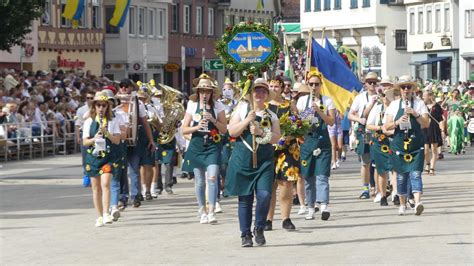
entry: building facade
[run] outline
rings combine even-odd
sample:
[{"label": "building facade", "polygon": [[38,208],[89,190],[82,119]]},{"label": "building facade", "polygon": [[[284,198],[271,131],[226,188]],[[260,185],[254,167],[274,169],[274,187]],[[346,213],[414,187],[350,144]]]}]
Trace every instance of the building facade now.
[{"label": "building facade", "polygon": [[37,62],[38,58],[38,27],[39,21],[36,20],[32,22],[32,31],[26,35],[21,45],[13,46],[10,52],[4,51],[0,51],[0,68],[5,68],[22,70],[33,71],[33,64]]},{"label": "building facade", "polygon": [[474,81],[474,1],[459,1],[459,33],[460,38],[459,45],[459,53],[460,57],[459,62],[459,76],[461,81],[469,80]]},{"label": "building facade", "polygon": [[[105,29],[105,55],[104,74],[109,78],[115,80],[120,80],[124,78],[129,78],[135,81],[148,81],[153,79],[157,82],[164,82],[164,67],[168,60],[168,40],[169,35],[167,30],[168,20],[168,6],[171,1],[163,0],[150,1],[144,0],[136,0],[131,2],[124,26],[120,28],[114,27],[107,23]],[[106,22],[112,18],[115,4],[115,0],[104,0],[104,13]]]},{"label": "building facade", "polygon": [[402,3],[404,1],[394,0],[301,0],[300,7],[301,30],[306,36],[311,29],[313,30],[313,37],[319,41],[324,34],[332,44],[344,44],[358,53],[358,74],[363,75],[370,71],[376,72],[382,76],[398,76],[407,74],[410,57],[406,49],[406,20],[401,18],[405,18],[405,8]]},{"label": "building facade", "polygon": [[459,13],[458,0],[405,0],[406,10],[406,19],[408,27],[407,44],[407,50],[412,53],[411,60],[411,67],[413,76],[422,80],[430,79],[441,80],[450,80],[452,85],[458,81],[459,75]]},{"label": "building facade", "polygon": [[78,28],[72,28],[71,21],[67,20],[61,16],[64,10],[66,2],[65,0],[45,0],[44,12],[38,27],[38,57],[37,61],[33,63],[33,70],[61,69],[64,70],[83,70],[85,73],[88,69],[92,75],[102,75],[103,51],[104,29],[104,22],[102,13],[101,0],[85,1],[85,5],[83,14],[79,22]]}]

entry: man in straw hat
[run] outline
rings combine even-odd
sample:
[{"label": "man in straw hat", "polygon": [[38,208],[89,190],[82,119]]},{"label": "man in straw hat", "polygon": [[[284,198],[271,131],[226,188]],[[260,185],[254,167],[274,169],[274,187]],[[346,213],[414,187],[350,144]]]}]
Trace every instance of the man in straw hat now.
[{"label": "man in straw hat", "polygon": [[369,145],[370,139],[370,134],[366,130],[366,124],[367,118],[378,97],[376,90],[377,83],[379,82],[379,78],[377,74],[373,72],[368,72],[365,78],[365,85],[366,91],[363,92],[356,96],[350,108],[348,119],[356,123],[356,128],[357,144],[356,151],[359,157],[359,161],[361,162],[361,172],[363,187],[363,191],[359,198],[362,199],[369,199],[371,195],[369,191],[370,167],[371,162]]},{"label": "man in straw hat", "polygon": [[397,190],[400,200],[399,215],[405,215],[406,203],[409,191],[409,182],[410,182],[415,202],[415,214],[419,215],[423,212],[424,208],[421,202],[421,195],[423,191],[423,187],[421,175],[423,170],[424,158],[424,141],[422,128],[427,128],[429,125],[428,111],[424,102],[420,99],[415,97],[413,91],[417,85],[409,76],[401,76],[396,85],[402,92],[402,98],[397,100],[392,101],[386,112],[386,122],[384,126],[385,131],[395,130],[390,146],[392,154],[391,161],[397,174]]}]

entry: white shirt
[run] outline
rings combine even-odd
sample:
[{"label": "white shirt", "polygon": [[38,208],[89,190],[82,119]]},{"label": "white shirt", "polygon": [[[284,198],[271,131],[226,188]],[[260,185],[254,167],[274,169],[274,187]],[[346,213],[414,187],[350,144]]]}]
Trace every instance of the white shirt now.
[{"label": "white shirt", "polygon": [[[233,117],[237,115],[239,116],[241,121],[242,121],[246,118],[247,114],[248,109],[249,111],[248,105],[250,105],[246,102],[243,101],[239,103],[233,113],[232,116]],[[279,123],[279,120],[276,114],[270,110],[268,110],[268,112],[271,116],[271,120],[272,124],[275,123]],[[264,111],[263,113],[263,110],[261,111],[256,112],[256,116],[259,117],[263,117]]]},{"label": "white shirt", "polygon": [[156,112],[161,119],[161,121],[164,117],[165,116],[164,113],[163,107],[160,100],[154,97],[153,96],[152,101],[153,105],[156,111]]},{"label": "white shirt", "polygon": [[[428,113],[428,110],[424,102],[424,101],[421,100],[417,98],[416,97],[413,101],[413,108],[417,114],[423,115]],[[387,107],[386,114],[392,114],[394,121],[399,110],[399,106],[402,99],[397,99],[399,100],[392,101],[388,108]],[[405,102],[402,102],[401,108],[403,109],[405,106]],[[411,104],[410,100],[409,103]]]},{"label": "white shirt", "polygon": [[80,126],[78,127],[82,128],[84,123],[84,118],[85,114],[89,112],[89,106],[86,104],[78,109],[76,113],[77,118],[76,116],[75,126]]},{"label": "white shirt", "polygon": [[368,92],[364,92],[359,94],[355,97],[350,109],[351,112],[356,111],[357,111],[359,117],[361,117],[363,113],[365,106],[369,104],[372,100],[372,98],[376,97],[376,95],[368,96]]},{"label": "white shirt", "polygon": [[[193,101],[189,101],[187,106],[186,113],[192,116],[196,113],[198,105],[198,103]],[[215,101],[214,104],[214,114],[216,119],[217,119],[219,114],[225,110],[225,108],[223,104],[217,101]],[[190,125],[192,125],[193,120],[191,120]]]},{"label": "white shirt", "polygon": [[[311,108],[312,104],[310,100],[307,107],[307,103],[308,99],[310,96],[311,95],[306,95],[299,98],[296,106],[299,112],[302,112],[306,110],[307,108]],[[326,114],[328,114],[328,111],[334,109],[336,109],[334,104],[331,98],[326,96],[321,96],[322,98],[323,105],[326,106]],[[319,105],[319,100],[318,103]]]},{"label": "white shirt", "polygon": [[128,114],[123,111],[122,108],[118,108],[114,109],[114,111],[115,116],[114,119],[118,120],[119,126],[128,126],[129,122],[129,118]]},{"label": "white shirt", "polygon": [[[382,109],[383,104],[378,104],[372,108],[367,119],[367,125],[379,125],[380,119],[380,113]],[[384,113],[384,115],[381,122],[382,125],[385,124],[386,120],[386,116]],[[386,111],[385,109],[384,112]]]},{"label": "white shirt", "polygon": [[[108,132],[113,135],[121,133],[118,121],[117,119],[113,119],[110,121],[108,121],[107,128],[108,128]],[[93,121],[90,117],[84,122],[83,127],[83,139],[90,138],[90,128]]]}]

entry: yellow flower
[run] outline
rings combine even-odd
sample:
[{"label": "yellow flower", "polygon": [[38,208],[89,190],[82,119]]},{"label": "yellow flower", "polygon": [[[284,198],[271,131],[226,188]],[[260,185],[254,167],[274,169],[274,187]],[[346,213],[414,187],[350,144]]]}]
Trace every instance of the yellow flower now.
[{"label": "yellow flower", "polygon": [[388,146],[386,145],[382,145],[381,147],[381,151],[384,153],[386,153],[390,150]]},{"label": "yellow flower", "polygon": [[306,160],[302,160],[301,162],[302,166],[306,167],[307,165],[307,161]]},{"label": "yellow flower", "polygon": [[113,163],[113,167],[116,168],[120,165],[116,163]]},{"label": "yellow flower", "polygon": [[165,151],[163,151],[162,154],[163,157],[166,157],[167,156],[167,152]]},{"label": "yellow flower", "polygon": [[405,154],[404,156],[404,160],[409,163],[410,162],[413,160],[413,156],[410,154]]},{"label": "yellow flower", "polygon": [[276,173],[280,172],[283,168],[283,165],[286,159],[286,155],[283,153],[281,153],[278,158],[277,160]]},{"label": "yellow flower", "polygon": [[270,122],[266,119],[262,119],[262,120],[260,124],[262,128],[266,128],[270,126]]},{"label": "yellow flower", "polygon": [[289,102],[287,101],[284,102],[279,105],[279,108],[284,108],[282,109],[287,108],[289,107]]},{"label": "yellow flower", "polygon": [[293,167],[289,167],[285,173],[285,174],[287,177],[291,177],[294,176],[294,171]]},{"label": "yellow flower", "polygon": [[296,152],[292,154],[292,155],[294,159],[294,160],[299,161],[300,157],[300,156],[299,152]]},{"label": "yellow flower", "polygon": [[85,168],[86,171],[90,171],[91,169],[90,165],[88,163]]},{"label": "yellow flower", "polygon": [[217,134],[212,137],[212,138],[215,143],[219,143],[221,141],[221,137],[220,134]]}]

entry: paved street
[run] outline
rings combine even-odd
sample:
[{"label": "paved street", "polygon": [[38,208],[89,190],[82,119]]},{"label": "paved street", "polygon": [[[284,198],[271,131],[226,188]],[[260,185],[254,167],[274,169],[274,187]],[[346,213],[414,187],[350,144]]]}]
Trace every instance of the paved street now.
[{"label": "paved street", "polygon": [[468,149],[468,155],[455,157],[448,154],[446,159],[440,162],[436,177],[424,176],[425,193],[424,197],[425,211],[421,217],[410,215],[402,217],[397,216],[397,207],[381,207],[370,200],[359,200],[360,186],[356,157],[352,157],[331,175],[331,219],[326,222],[319,220],[305,221],[303,217],[297,215],[297,207],[293,208],[292,219],[298,230],[294,232],[287,232],[281,229],[281,222],[278,209],[273,231],[266,233],[267,246],[244,249],[240,247],[236,198],[227,198],[222,201],[224,213],[218,215],[218,225],[200,225],[197,216],[197,205],[192,182],[179,179],[173,196],[163,195],[157,200],[146,202],[138,209],[128,208],[118,223],[101,228],[94,228],[95,216],[90,188],[82,188],[81,181],[80,159],[77,155],[19,162],[4,163],[0,170],[0,265],[23,264],[222,264],[416,264],[474,264],[473,230],[474,206],[473,164],[474,149]]}]

